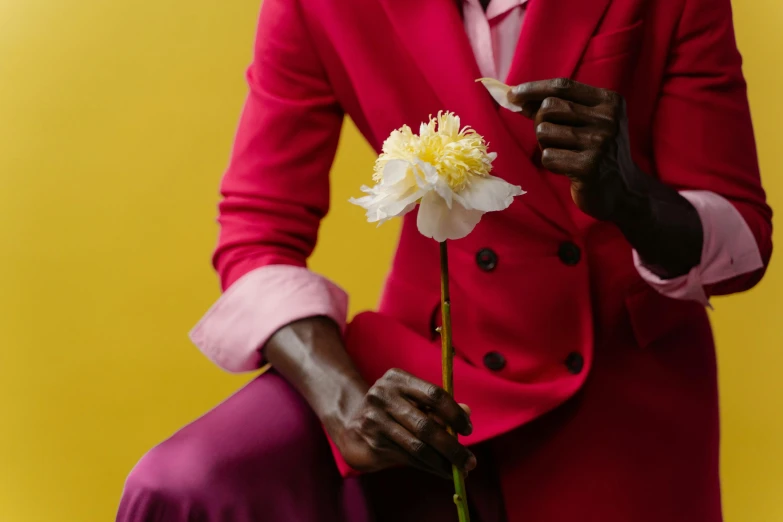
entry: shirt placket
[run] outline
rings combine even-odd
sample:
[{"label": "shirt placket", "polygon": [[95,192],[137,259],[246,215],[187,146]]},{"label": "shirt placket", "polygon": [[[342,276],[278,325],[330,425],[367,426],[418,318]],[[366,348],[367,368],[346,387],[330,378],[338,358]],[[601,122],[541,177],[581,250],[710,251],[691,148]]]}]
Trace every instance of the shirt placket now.
[{"label": "shirt placket", "polygon": [[509,68],[505,65],[498,62],[509,62],[519,36],[521,12],[517,12],[522,9],[527,0],[491,0],[485,12],[478,0],[464,0],[463,7],[464,27],[472,47],[476,61],[482,76],[503,80],[500,76],[505,76],[506,70],[500,71],[499,68]]},{"label": "shirt placket", "polygon": [[478,0],[465,0],[463,10],[464,24],[466,32],[471,44],[476,61],[482,76],[487,77],[496,78],[497,76],[491,31],[489,21],[483,9]]}]

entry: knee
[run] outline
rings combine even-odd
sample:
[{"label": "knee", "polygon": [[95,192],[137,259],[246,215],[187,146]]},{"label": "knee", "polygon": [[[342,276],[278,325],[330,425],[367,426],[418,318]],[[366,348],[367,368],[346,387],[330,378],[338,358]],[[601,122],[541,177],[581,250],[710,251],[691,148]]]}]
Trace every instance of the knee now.
[{"label": "knee", "polygon": [[[336,484],[339,477],[320,423],[301,398],[278,377],[269,375],[265,380],[257,381],[244,389],[214,410],[185,428],[152,450],[139,461],[127,479],[120,507],[120,522],[149,522],[149,513],[179,513],[236,504],[236,500],[244,497],[255,505],[278,504],[303,484],[313,484],[313,489],[326,489],[323,484]],[[147,515],[126,515],[129,513],[147,513]]]},{"label": "knee", "polygon": [[[127,477],[121,503],[120,511],[129,510],[138,513],[143,512],[147,513],[161,510],[168,511],[176,510],[181,506],[193,505],[207,487],[209,479],[207,474],[208,470],[198,459],[189,461],[183,458],[181,448],[173,448],[165,443],[154,448],[141,459]],[[120,518],[124,521],[148,520],[147,518],[139,519]]]}]

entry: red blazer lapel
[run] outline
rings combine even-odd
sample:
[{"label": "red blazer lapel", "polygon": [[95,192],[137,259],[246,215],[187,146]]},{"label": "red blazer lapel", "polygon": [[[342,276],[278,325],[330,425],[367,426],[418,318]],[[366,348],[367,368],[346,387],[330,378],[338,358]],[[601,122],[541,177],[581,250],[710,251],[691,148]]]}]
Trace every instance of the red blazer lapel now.
[{"label": "red blazer lapel", "polygon": [[[443,109],[455,112],[475,126],[474,118],[468,118],[464,111],[464,107],[476,104],[481,111],[492,107],[491,101],[483,97],[479,98],[480,91],[474,81],[480,74],[463,26],[459,8],[453,0],[379,0],[383,7],[405,49],[411,56],[442,103]],[[487,121],[486,114],[479,121]]]},{"label": "red blazer lapel", "polygon": [[[531,0],[506,83],[512,85],[533,81],[572,76],[588,43],[612,0]],[[536,152],[537,144],[533,127],[528,121],[516,114],[501,109],[501,117],[522,148],[532,157]]]}]

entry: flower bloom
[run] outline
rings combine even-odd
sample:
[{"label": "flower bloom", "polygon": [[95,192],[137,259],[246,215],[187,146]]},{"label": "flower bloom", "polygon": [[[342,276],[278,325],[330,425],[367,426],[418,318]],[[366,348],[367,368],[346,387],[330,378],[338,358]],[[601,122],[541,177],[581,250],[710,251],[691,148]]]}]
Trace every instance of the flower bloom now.
[{"label": "flower bloom", "polygon": [[420,204],[417,221],[419,232],[440,242],[464,237],[472,231],[486,212],[505,210],[513,202],[513,198],[524,193],[520,188],[490,174],[496,154],[488,151],[487,145],[482,136],[469,127],[460,128],[460,118],[450,112],[440,112],[437,117],[421,124],[418,136],[407,125],[392,132],[383,145],[381,154],[375,164],[373,180],[377,183],[372,187],[363,186],[361,190],[368,195],[349,201],[364,208],[368,221],[380,224],[391,218],[404,215]]}]

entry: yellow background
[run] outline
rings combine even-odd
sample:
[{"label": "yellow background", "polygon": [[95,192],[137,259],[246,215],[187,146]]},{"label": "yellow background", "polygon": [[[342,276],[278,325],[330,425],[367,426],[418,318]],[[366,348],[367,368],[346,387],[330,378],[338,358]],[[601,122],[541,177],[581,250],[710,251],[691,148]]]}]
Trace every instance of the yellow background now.
[{"label": "yellow background", "polygon": [[[145,450],[222,399],[249,378],[220,373],[187,342],[186,333],[219,293],[208,262],[217,229],[213,226],[218,180],[224,168],[245,89],[243,71],[249,56],[259,0],[164,0],[106,1],[0,0],[0,325],[0,522],[104,522],[112,519],[126,473]],[[778,261],[759,288],[745,295],[715,300],[722,390],[724,498],[727,522],[783,522],[783,334],[780,296],[783,291],[783,269]],[[373,306],[393,246],[397,224],[374,230],[346,200],[367,177],[374,157],[349,123],[334,167],[334,209],[324,224],[322,241],[311,265],[338,281],[353,295],[352,311]],[[783,209],[783,103],[783,4],[778,0],[736,2],[736,24],[746,66],[765,182],[773,207]]]}]

